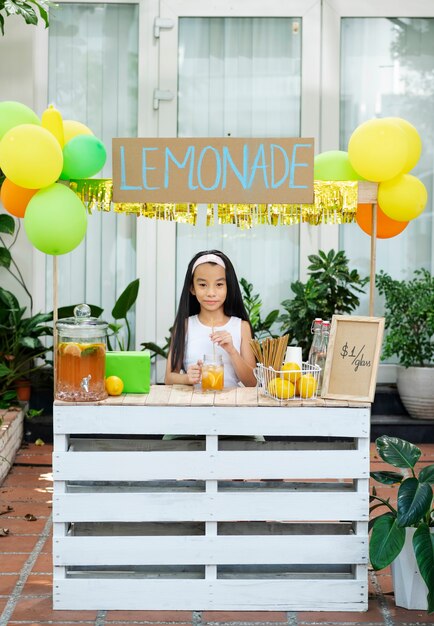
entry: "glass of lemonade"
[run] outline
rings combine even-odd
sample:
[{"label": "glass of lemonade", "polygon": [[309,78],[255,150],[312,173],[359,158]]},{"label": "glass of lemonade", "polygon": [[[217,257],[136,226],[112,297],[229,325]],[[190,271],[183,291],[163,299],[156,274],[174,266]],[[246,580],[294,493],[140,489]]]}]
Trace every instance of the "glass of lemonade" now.
[{"label": "glass of lemonade", "polygon": [[107,323],[90,316],[91,311],[88,305],[83,304],[74,308],[74,317],[62,319],[57,322],[58,339],[56,357],[57,361],[56,374],[56,399],[64,401],[87,402],[102,400],[108,396],[105,387],[105,363]]},{"label": "glass of lemonade", "polygon": [[223,360],[221,355],[204,355],[202,370],[202,391],[219,391],[223,390],[224,384],[224,369]]}]

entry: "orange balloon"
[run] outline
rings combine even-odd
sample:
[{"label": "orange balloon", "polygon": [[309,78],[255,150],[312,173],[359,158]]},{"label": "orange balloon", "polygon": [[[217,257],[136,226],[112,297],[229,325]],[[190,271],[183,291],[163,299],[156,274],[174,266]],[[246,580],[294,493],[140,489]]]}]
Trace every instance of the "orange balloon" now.
[{"label": "orange balloon", "polygon": [[[385,239],[393,237],[401,233],[407,226],[409,222],[405,222],[393,220],[384,213],[377,204],[377,238],[381,239]],[[372,208],[371,204],[359,204],[357,209],[356,220],[361,229],[368,235],[372,235]]]},{"label": "orange balloon", "polygon": [[6,178],[2,185],[0,193],[0,198],[3,205],[6,210],[7,211],[14,216],[19,218],[23,218],[25,214],[26,208],[30,200],[39,189],[30,189],[21,187],[17,185],[10,180]]}]

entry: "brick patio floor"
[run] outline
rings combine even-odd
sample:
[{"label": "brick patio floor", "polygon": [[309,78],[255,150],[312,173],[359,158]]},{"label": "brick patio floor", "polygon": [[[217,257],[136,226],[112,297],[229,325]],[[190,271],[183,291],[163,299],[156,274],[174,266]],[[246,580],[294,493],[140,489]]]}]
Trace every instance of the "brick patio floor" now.
[{"label": "brick patio floor", "polygon": [[[51,456],[53,448],[49,445],[39,446],[32,444],[21,448],[14,465],[0,489],[0,528],[8,528],[9,534],[0,537],[0,626],[24,624],[32,626],[50,624],[66,626],[89,624],[97,626],[131,625],[135,624],[188,626],[246,626],[250,625],[287,626],[322,624],[336,624],[343,626],[362,624],[366,626],[423,626],[434,623],[434,617],[422,611],[410,611],[395,607],[390,572],[369,573],[370,583],[369,609],[366,613],[298,612],[216,612],[166,611],[52,611],[51,511],[52,491]],[[434,444],[422,444],[422,463],[434,463]],[[378,470],[383,466],[371,448],[371,470]],[[379,487],[379,493],[396,494],[396,487]],[[37,519],[31,521],[26,520],[28,513]]]}]

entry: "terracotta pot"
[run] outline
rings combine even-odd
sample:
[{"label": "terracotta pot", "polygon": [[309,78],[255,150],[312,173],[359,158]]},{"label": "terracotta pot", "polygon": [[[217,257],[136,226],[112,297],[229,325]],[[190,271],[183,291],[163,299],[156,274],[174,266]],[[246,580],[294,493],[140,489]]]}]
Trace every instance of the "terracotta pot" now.
[{"label": "terracotta pot", "polygon": [[20,380],[22,381],[17,381],[16,383],[15,390],[16,388],[17,397],[19,401],[25,402],[30,400],[31,390],[31,386],[30,382],[25,380]]}]

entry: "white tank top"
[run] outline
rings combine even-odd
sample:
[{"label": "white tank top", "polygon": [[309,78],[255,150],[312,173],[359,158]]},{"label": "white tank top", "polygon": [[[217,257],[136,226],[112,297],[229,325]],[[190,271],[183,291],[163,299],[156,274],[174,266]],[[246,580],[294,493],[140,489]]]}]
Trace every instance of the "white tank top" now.
[{"label": "white tank top", "polygon": [[[197,315],[188,317],[188,323],[184,359],[184,370],[187,371],[188,367],[199,360],[203,360],[204,354],[213,354],[213,345],[209,336],[212,331],[211,327],[205,325],[200,322]],[[233,367],[229,356],[226,351],[215,344],[215,351],[216,355],[221,355],[224,363],[224,388],[237,386],[240,382]],[[237,317],[231,317],[227,323],[223,326],[215,327],[215,330],[225,330],[231,334],[235,349],[240,353],[241,341],[241,319]]]}]

